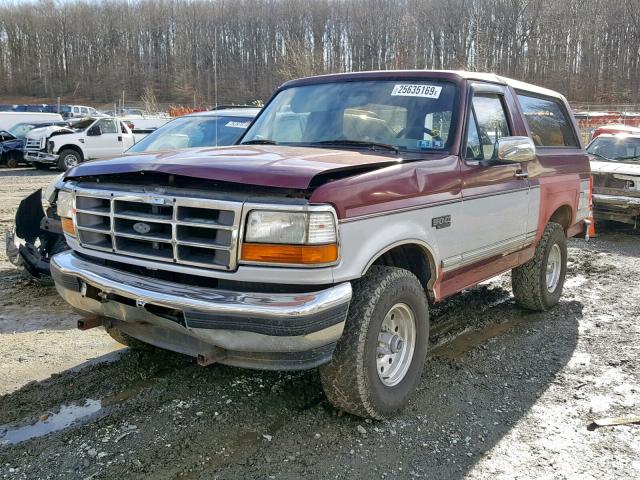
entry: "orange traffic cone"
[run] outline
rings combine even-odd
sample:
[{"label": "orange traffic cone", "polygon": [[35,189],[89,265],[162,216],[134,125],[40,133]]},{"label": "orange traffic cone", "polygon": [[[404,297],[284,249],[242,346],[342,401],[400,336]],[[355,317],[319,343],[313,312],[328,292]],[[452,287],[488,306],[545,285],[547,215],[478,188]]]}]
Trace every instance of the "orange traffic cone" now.
[{"label": "orange traffic cone", "polygon": [[593,215],[593,209],[591,206],[589,216],[585,221],[587,225],[586,233],[585,238],[587,241],[588,239],[596,237],[595,222]]}]

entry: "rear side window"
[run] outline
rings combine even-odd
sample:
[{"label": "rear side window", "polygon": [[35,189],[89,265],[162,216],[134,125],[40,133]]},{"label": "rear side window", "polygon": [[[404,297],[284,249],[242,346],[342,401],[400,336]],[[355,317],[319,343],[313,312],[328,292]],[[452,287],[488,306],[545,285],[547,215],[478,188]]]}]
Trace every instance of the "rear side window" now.
[{"label": "rear side window", "polygon": [[578,147],[578,142],[571,122],[563,106],[558,101],[544,98],[518,94],[518,98],[528,125],[531,132],[532,138],[536,146],[547,147]]}]

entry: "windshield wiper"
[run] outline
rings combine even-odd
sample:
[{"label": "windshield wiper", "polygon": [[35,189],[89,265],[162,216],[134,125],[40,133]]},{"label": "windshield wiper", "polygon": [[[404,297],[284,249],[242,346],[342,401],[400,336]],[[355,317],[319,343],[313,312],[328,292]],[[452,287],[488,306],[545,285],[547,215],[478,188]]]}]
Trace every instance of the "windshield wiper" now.
[{"label": "windshield wiper", "polygon": [[591,152],[586,152],[590,155],[594,156],[607,160],[611,160],[611,159],[600,154]]},{"label": "windshield wiper", "polygon": [[639,159],[640,157],[639,155],[635,155],[631,156],[628,156],[615,158],[614,160],[626,160]]},{"label": "windshield wiper", "polygon": [[337,139],[333,140],[328,140],[308,143],[308,145],[343,146],[363,147],[367,147],[372,150],[381,149],[393,151],[396,153],[400,152],[398,148],[392,145],[377,142],[354,140]]},{"label": "windshield wiper", "polygon": [[255,140],[251,140],[244,142],[242,142],[241,145],[277,145],[277,142],[273,140],[267,139],[253,139]]}]

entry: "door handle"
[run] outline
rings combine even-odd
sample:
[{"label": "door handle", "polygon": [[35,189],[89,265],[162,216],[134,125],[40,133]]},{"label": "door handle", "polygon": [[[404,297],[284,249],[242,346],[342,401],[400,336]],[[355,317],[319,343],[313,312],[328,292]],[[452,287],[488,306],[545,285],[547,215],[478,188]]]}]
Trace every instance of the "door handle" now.
[{"label": "door handle", "polygon": [[120,141],[122,141],[122,136],[118,136],[118,141],[122,142]]},{"label": "door handle", "polygon": [[528,173],[523,171],[518,171],[513,175],[517,178],[520,178],[524,179],[528,178]]}]

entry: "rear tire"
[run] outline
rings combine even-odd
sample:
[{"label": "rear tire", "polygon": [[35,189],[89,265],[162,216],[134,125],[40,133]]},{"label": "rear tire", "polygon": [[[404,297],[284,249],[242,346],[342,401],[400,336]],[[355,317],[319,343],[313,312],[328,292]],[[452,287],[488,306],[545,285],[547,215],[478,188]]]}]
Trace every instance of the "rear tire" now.
[{"label": "rear tire", "polygon": [[527,309],[537,311],[545,311],[557,304],[561,296],[565,279],[567,266],[567,249],[565,232],[561,225],[551,221],[546,227],[542,237],[536,248],[534,257],[526,263],[512,270],[512,289],[517,303]]},{"label": "rear tire", "polygon": [[57,169],[61,171],[66,171],[76,166],[81,163],[82,159],[80,154],[76,151],[71,149],[65,149],[60,152],[57,163]]},{"label": "rear tire", "polygon": [[421,377],[427,352],[429,333],[428,301],[424,290],[416,276],[404,269],[382,266],[372,266],[366,276],[353,282],[353,296],[343,334],[336,347],[332,361],[320,368],[321,381],[327,398],[336,407],[358,416],[382,419],[402,409],[415,389]]},{"label": "rear tire", "polygon": [[50,164],[46,164],[39,162],[32,162],[32,165],[38,170],[50,170],[48,169],[52,166]]},{"label": "rear tire", "polygon": [[116,327],[109,327],[105,326],[105,331],[117,342],[136,350],[141,350],[150,351],[155,349],[155,347],[147,343],[141,341],[123,332]]}]

